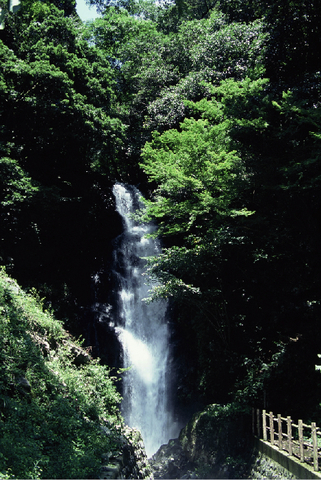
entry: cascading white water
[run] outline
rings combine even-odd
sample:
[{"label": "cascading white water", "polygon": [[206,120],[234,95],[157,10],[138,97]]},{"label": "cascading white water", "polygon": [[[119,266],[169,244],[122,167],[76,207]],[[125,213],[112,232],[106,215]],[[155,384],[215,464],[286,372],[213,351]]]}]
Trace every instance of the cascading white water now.
[{"label": "cascading white water", "polygon": [[143,437],[147,454],[149,458],[159,447],[177,434],[176,428],[170,413],[169,390],[169,331],[166,317],[167,301],[158,301],[147,304],[142,300],[147,297],[150,286],[143,275],[146,263],[142,258],[159,254],[160,248],[158,241],[144,237],[156,228],[150,224],[139,224],[130,216],[141,204],[139,191],[133,187],[127,187],[121,184],[116,184],[113,189],[116,202],[116,208],[123,220],[124,232],[119,239],[119,243],[115,251],[115,268],[119,286],[118,297],[119,315],[119,324],[115,329],[122,346],[123,354],[123,366],[130,369],[124,374],[122,412],[126,422],[130,426],[139,429]]}]

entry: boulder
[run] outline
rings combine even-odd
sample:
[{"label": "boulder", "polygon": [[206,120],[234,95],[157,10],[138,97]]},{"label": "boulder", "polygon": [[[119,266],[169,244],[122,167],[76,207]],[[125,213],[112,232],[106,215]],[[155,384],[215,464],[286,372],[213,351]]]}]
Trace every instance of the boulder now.
[{"label": "boulder", "polygon": [[[115,450],[106,453],[102,455],[103,466],[102,464],[99,479],[148,479],[153,480],[153,475],[147,457],[143,441],[140,432],[136,429],[131,428],[127,426],[123,426],[119,430],[116,436],[112,437],[116,446]],[[102,432],[107,435],[111,435],[111,430],[103,426]]]},{"label": "boulder", "polygon": [[187,478],[198,478],[193,475],[192,477],[194,464],[189,461],[183,449],[179,439],[172,439],[166,444],[161,446],[159,449],[149,460],[155,479],[166,478],[166,479]]},{"label": "boulder", "polygon": [[247,473],[252,452],[251,420],[247,415],[231,406],[210,405],[202,411],[195,414],[185,427],[181,431],[178,439],[172,440],[166,445],[162,446],[150,460],[150,464],[155,478],[212,478],[240,478]]}]

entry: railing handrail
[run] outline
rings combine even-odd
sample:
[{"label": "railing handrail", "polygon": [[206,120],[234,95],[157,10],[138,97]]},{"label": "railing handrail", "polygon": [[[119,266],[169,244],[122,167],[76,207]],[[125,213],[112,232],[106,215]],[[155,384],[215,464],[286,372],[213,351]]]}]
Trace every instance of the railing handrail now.
[{"label": "railing handrail", "polygon": [[[317,435],[321,435],[320,429],[314,421],[309,425],[299,419],[297,424],[293,423],[291,416],[283,417],[278,413],[276,417],[272,411],[268,412],[263,408],[262,412],[256,408],[256,416],[253,408],[252,417],[252,432],[265,441],[267,441],[281,450],[287,451],[289,455],[298,457],[300,461],[312,464],[312,458],[314,471],[319,471],[319,451],[317,439]],[[304,429],[311,429],[311,437],[310,444],[304,437]],[[297,429],[297,439],[293,437],[293,429]],[[306,453],[313,454],[307,456]],[[256,429],[255,426],[255,418],[256,420]]]}]

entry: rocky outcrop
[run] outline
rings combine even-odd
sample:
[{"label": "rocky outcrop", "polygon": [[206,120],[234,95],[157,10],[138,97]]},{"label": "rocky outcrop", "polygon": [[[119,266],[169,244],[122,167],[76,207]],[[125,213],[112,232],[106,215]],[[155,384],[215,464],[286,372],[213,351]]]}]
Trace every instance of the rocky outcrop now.
[{"label": "rocky outcrop", "polygon": [[199,478],[196,473],[197,465],[189,460],[183,449],[179,439],[172,439],[166,444],[161,446],[157,452],[149,460],[155,479],[160,479],[195,478]]},{"label": "rocky outcrop", "polygon": [[170,440],[167,445],[162,445],[149,461],[155,479],[207,479],[250,478],[257,479],[262,478],[273,479],[296,478],[276,462],[256,450],[251,431],[251,420],[248,415],[232,405],[223,406],[219,405],[209,405],[205,410],[196,413],[181,432],[178,439]]},{"label": "rocky outcrop", "polygon": [[167,445],[163,445],[149,461],[154,474],[154,478],[242,478],[248,470],[251,460],[252,448],[251,444],[250,419],[243,413],[234,409],[230,406],[210,405],[204,410],[195,414],[187,425],[181,432],[178,439],[170,441]]},{"label": "rocky outcrop", "polygon": [[[114,439],[115,448],[111,451],[104,454],[100,475],[100,479],[203,479],[256,478],[278,479],[295,477],[271,459],[262,454],[257,452],[254,446],[250,429],[252,420],[247,415],[231,406],[209,405],[206,409],[194,415],[186,427],[181,430],[179,438],[171,440],[161,447],[148,461],[140,431],[129,427],[120,427],[118,432]],[[102,427],[103,432],[107,435],[113,434],[108,428]]]},{"label": "rocky outcrop", "polygon": [[[114,436],[114,442],[115,448],[111,451],[105,453],[102,457],[102,465],[99,479],[153,479],[153,475],[147,457],[144,444],[140,432],[136,429],[126,426],[119,429],[118,436]],[[105,427],[101,427],[106,435],[110,435],[111,431]]]}]

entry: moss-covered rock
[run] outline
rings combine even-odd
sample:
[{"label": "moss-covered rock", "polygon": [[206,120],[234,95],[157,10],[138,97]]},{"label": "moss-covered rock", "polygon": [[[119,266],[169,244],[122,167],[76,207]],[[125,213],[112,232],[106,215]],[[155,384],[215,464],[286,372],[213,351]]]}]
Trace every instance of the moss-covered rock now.
[{"label": "moss-covered rock", "polygon": [[[181,432],[179,439],[185,454],[190,462],[196,463],[201,470],[205,466],[211,475],[215,474],[223,478],[227,478],[231,474],[242,468],[242,458],[245,452],[251,448],[251,437],[250,432],[251,424],[250,419],[247,413],[232,405],[223,406],[219,405],[209,405],[206,409],[201,412],[195,414],[192,419]],[[208,474],[205,470],[204,474]]]},{"label": "moss-covered rock", "polygon": [[252,449],[251,426],[250,418],[247,413],[232,405],[223,406],[219,405],[209,405],[206,409],[195,414],[186,426],[180,433],[179,439],[172,440],[166,445],[162,446],[150,461],[152,466],[155,478],[241,478],[248,471],[251,460]]},{"label": "moss-covered rock", "polygon": [[201,412],[196,413],[181,432],[178,439],[171,440],[157,451],[149,461],[154,474],[154,478],[181,479],[187,479],[208,478],[212,479],[235,478],[263,478],[272,479],[295,478],[292,474],[274,461],[256,450],[251,431],[251,417],[236,405],[210,405]]}]

